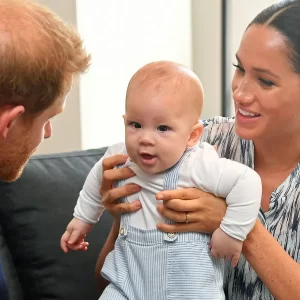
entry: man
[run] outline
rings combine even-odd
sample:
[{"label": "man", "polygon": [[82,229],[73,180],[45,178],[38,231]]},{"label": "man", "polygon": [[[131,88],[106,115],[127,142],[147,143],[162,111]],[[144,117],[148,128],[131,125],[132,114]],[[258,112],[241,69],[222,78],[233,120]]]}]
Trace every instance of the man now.
[{"label": "man", "polygon": [[[49,10],[30,1],[20,0],[0,0],[0,129],[0,181],[14,181],[20,176],[29,158],[43,139],[51,137],[51,120],[54,116],[63,111],[66,97],[71,87],[73,76],[83,72],[87,69],[90,63],[90,57],[83,48],[81,39],[77,33]],[[0,263],[0,300],[8,299],[3,273]]]}]

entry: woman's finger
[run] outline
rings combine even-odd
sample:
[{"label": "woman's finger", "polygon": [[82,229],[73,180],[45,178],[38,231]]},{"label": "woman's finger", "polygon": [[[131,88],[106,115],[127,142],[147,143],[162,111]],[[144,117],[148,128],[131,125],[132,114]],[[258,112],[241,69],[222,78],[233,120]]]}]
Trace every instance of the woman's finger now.
[{"label": "woman's finger", "polygon": [[156,198],[158,200],[162,200],[166,201],[174,199],[188,200],[198,198],[200,193],[205,193],[205,192],[195,188],[190,188],[188,189],[184,189],[168,190],[157,193]]},{"label": "woman's finger", "polygon": [[126,179],[135,176],[135,174],[130,168],[126,167],[125,168],[115,169],[104,170],[103,173],[103,178],[104,180],[113,181],[122,179]]},{"label": "woman's finger", "polygon": [[[128,158],[128,155],[118,154],[119,155],[114,155],[103,159],[102,165],[103,169],[103,173],[109,170],[112,171],[116,171],[116,173],[117,177],[122,175],[120,175],[119,175],[121,169],[114,169],[117,165],[124,164]],[[115,172],[112,173],[108,172],[107,176],[109,176],[109,179],[105,178],[103,174],[103,179],[100,190],[100,194],[102,195],[111,189],[114,180],[118,179],[114,179]],[[123,172],[125,171],[121,171],[121,174]],[[117,178],[119,179],[121,179],[121,178]]]},{"label": "woman's finger", "polygon": [[103,173],[102,179],[102,183],[100,189],[100,195],[103,195],[112,188],[112,185],[115,180],[117,180],[129,178],[135,176],[134,172],[131,169],[127,168],[123,168],[119,169],[115,169],[105,170]]},{"label": "woman's finger", "polygon": [[107,210],[113,215],[119,215],[125,213],[138,211],[141,207],[141,204],[139,200],[129,203],[127,203],[113,204],[107,207]]},{"label": "woman's finger", "polygon": [[103,171],[107,170],[112,169],[118,165],[124,164],[128,158],[128,155],[122,154],[118,154],[104,158],[102,163],[103,169]]},{"label": "woman's finger", "polygon": [[158,223],[156,228],[164,232],[176,233],[177,232],[203,232],[203,231],[199,223],[178,223],[174,224]]},{"label": "woman's finger", "polygon": [[129,184],[119,188],[113,188],[103,195],[103,197],[102,201],[105,207],[106,207],[111,204],[115,203],[116,200],[121,198],[124,197],[131,195],[140,191],[140,187],[138,185],[134,184]]},{"label": "woman's finger", "polygon": [[201,204],[199,200],[200,199],[196,199],[185,201],[180,200],[182,199],[171,199],[173,200],[164,201],[163,204],[165,207],[173,210],[181,212],[188,211],[195,211],[199,209],[200,206],[201,208]]},{"label": "woman's finger", "polygon": [[191,222],[192,218],[193,217],[191,212],[188,212],[188,218],[187,217],[187,212],[181,212],[175,211],[171,209],[166,208],[164,205],[160,204],[157,207],[158,212],[165,218],[175,222],[182,222],[186,223],[186,221]]}]

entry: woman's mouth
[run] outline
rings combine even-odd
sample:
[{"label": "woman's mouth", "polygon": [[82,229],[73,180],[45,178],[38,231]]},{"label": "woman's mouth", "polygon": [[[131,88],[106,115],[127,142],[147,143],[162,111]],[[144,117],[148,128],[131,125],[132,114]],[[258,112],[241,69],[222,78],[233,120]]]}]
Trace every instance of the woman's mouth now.
[{"label": "woman's mouth", "polygon": [[242,116],[247,117],[251,117],[251,118],[255,117],[259,117],[260,115],[261,114],[249,112],[241,109],[240,107],[238,110],[238,111]]}]

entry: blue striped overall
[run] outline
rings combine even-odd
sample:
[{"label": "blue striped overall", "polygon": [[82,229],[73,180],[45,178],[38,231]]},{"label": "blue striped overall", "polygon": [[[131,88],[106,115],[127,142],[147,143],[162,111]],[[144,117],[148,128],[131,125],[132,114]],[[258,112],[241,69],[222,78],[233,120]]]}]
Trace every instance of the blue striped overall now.
[{"label": "blue striped overall", "polygon": [[[223,283],[224,261],[212,258],[208,246],[211,236],[194,232],[178,233],[165,233],[155,229],[147,230],[137,228],[129,225],[129,214],[123,214],[121,220],[119,235],[116,241],[114,250],[108,254],[101,272],[103,277],[111,282],[100,297],[101,300],[181,300],[224,300]],[[184,160],[188,158],[189,151],[187,150],[179,162],[167,171],[164,182],[164,190],[176,189],[181,165]],[[125,180],[121,180],[117,185],[123,187]]]}]

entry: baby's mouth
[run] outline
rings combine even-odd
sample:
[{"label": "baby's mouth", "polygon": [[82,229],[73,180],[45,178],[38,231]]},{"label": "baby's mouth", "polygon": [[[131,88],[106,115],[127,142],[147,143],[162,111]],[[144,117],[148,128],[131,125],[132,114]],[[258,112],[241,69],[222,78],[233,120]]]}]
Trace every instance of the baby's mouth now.
[{"label": "baby's mouth", "polygon": [[155,157],[155,156],[149,154],[143,153],[142,152],[141,157],[144,159],[149,159],[149,160]]},{"label": "baby's mouth", "polygon": [[157,159],[157,157],[153,155],[146,153],[142,153],[140,154],[141,160],[144,164],[151,165],[155,163]]}]

